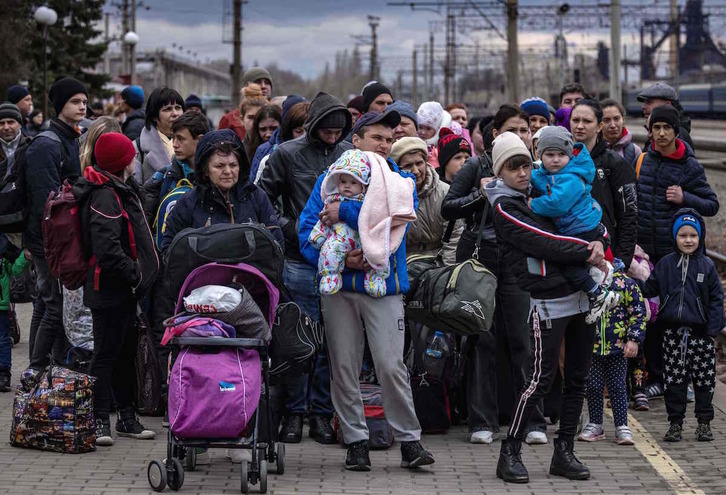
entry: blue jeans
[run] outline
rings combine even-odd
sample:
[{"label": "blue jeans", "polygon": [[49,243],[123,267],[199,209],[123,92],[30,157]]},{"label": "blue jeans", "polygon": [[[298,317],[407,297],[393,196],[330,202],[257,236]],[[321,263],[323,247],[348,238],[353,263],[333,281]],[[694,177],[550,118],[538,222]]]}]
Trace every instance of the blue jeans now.
[{"label": "blue jeans", "polygon": [[[288,414],[303,415],[308,414],[308,405],[311,415],[332,416],[334,409],[332,403],[330,391],[330,372],[327,354],[324,349],[317,355],[312,378],[307,373],[296,377],[290,377],[283,386],[287,397],[285,407]],[[317,289],[317,270],[309,264],[286,260],[283,275],[283,282],[290,292],[294,301],[298,304],[303,311],[316,321],[320,321],[319,295]]]},{"label": "blue jeans", "polygon": [[12,349],[12,340],[10,336],[10,319],[8,311],[0,311],[0,371],[10,371],[11,367]]}]

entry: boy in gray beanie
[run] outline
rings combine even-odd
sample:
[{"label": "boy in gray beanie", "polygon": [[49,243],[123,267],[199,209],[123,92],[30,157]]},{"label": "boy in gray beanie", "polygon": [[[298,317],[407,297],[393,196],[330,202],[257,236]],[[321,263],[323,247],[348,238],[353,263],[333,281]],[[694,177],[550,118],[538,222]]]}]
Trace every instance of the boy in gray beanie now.
[{"label": "boy in gray beanie", "polygon": [[[550,126],[543,129],[537,144],[537,150],[542,162],[542,168],[532,171],[531,181],[536,197],[530,200],[530,208],[538,215],[551,218],[560,233],[590,242],[601,236],[601,225],[602,211],[600,205],[591,196],[592,184],[595,174],[595,165],[587,150],[582,143],[573,144],[572,134],[563,127]],[[570,283],[587,294],[590,304],[590,311],[586,317],[586,323],[593,323],[606,311],[617,305],[619,301],[619,295],[608,288],[608,280],[612,274],[612,265],[597,267],[605,273],[596,275],[603,280],[599,283],[595,281],[586,266],[569,265],[563,268],[563,274]]]}]

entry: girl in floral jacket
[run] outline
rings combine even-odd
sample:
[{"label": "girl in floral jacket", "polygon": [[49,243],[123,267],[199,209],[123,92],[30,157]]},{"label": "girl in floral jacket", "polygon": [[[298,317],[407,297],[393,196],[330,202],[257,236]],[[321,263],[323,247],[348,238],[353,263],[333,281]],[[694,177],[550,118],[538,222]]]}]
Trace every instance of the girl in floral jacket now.
[{"label": "girl in floral jacket", "polygon": [[616,259],[611,289],[620,294],[620,303],[609,312],[603,315],[597,328],[592,365],[587,388],[587,398],[590,421],[585,427],[579,439],[591,442],[605,439],[603,428],[603,393],[606,384],[611,400],[616,432],[615,443],[622,445],[633,445],[632,434],[627,424],[628,399],[626,389],[627,359],[636,356],[645,336],[646,314],[646,302],[636,282],[626,275],[622,262]]}]

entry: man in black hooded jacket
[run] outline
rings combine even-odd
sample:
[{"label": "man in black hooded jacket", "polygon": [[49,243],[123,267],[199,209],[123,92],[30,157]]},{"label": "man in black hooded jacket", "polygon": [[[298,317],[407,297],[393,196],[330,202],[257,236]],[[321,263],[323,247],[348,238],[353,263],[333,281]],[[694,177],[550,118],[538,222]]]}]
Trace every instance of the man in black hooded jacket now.
[{"label": "man in black hooded jacket", "polygon": [[[281,199],[282,209],[279,220],[284,234],[286,259],[283,279],[295,302],[314,320],[320,320],[319,297],[316,293],[316,269],[306,263],[299,250],[298,233],[298,219],[307,203],[318,177],[347,150],[353,147],[343,141],[352,128],[352,117],[343,103],[334,96],[321,92],[311,101],[304,136],[281,144],[270,157],[258,184],[274,205]],[[328,359],[325,352],[321,352],[317,358],[309,393],[307,374],[302,374],[287,383],[286,418],[279,437],[283,442],[300,443],[302,435],[302,419],[308,409],[308,394],[310,398],[310,436],[322,444],[336,443],[335,435],[330,425],[330,419],[334,411],[330,394],[330,380]]]}]

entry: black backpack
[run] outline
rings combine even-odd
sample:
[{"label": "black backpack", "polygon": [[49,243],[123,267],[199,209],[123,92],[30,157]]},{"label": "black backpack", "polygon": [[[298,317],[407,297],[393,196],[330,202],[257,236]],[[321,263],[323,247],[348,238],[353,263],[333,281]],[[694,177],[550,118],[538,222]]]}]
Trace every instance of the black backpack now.
[{"label": "black backpack", "polygon": [[28,197],[26,183],[26,156],[27,150],[36,139],[42,136],[50,139],[60,144],[62,156],[61,169],[66,160],[66,153],[59,137],[53,131],[45,131],[35,136],[32,140],[18,148],[13,155],[0,164],[0,170],[4,170],[5,174],[0,182],[0,232],[9,233],[23,233],[26,229],[29,210]]}]

